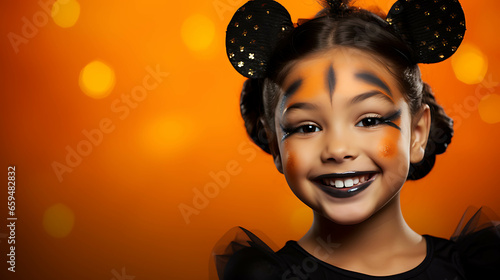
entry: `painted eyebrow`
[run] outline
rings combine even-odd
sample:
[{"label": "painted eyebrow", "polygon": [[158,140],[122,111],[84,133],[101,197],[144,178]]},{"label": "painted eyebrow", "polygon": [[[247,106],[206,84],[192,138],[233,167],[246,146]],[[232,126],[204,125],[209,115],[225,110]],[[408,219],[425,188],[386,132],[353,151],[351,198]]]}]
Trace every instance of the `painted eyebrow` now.
[{"label": "painted eyebrow", "polygon": [[373,74],[368,72],[361,72],[355,74],[355,77],[368,83],[373,85],[377,86],[387,92],[387,94],[391,97],[393,96],[387,84],[385,83],[379,78]]},{"label": "painted eyebrow", "polygon": [[282,101],[280,105],[280,110],[282,111],[284,110],[284,106],[286,102],[292,95],[296,93],[302,84],[303,80],[302,78],[299,78],[290,85],[285,91],[283,96]]},{"label": "painted eyebrow", "polygon": [[388,95],[383,93],[383,92],[376,90],[372,91],[371,91],[364,93],[363,93],[354,97],[350,100],[349,105],[352,105],[363,101],[367,99],[375,96],[376,97],[381,98],[388,101],[393,104],[394,104],[394,102]]}]

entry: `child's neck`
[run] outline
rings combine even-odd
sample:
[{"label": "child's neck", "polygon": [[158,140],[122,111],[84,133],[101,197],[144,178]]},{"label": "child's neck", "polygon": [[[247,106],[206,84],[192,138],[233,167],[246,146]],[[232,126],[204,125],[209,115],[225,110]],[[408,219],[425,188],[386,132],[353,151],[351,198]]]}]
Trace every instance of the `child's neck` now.
[{"label": "child's neck", "polygon": [[315,213],[313,225],[303,238],[299,239],[299,244],[311,254],[328,263],[347,269],[373,275],[389,275],[406,271],[416,266],[425,258],[426,252],[425,240],[407,225],[402,215],[399,201],[399,193],[389,203],[372,216],[363,222],[355,225],[341,225],[334,223],[319,214]]}]

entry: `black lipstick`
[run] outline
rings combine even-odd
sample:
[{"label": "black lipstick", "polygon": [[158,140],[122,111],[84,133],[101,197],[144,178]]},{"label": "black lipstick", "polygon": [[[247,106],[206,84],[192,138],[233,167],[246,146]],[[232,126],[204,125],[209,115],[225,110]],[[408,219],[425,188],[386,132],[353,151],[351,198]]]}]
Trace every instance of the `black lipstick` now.
[{"label": "black lipstick", "polygon": [[[373,182],[377,172],[371,171],[365,172],[353,172],[337,173],[327,174],[319,176],[314,179],[315,184],[323,191],[329,195],[333,197],[340,198],[345,198],[352,197],[358,194],[370,186],[372,182]],[[341,178],[362,176],[369,174],[369,179],[365,182],[351,187],[343,188],[336,188],[336,187],[323,184],[323,179],[336,179]]]}]

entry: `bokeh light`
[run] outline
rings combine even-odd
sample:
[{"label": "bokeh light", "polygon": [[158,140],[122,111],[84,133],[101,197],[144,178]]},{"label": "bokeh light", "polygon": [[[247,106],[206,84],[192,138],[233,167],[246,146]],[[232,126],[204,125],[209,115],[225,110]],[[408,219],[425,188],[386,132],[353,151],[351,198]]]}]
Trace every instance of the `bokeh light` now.
[{"label": "bokeh light", "polygon": [[487,58],[478,47],[470,43],[462,43],[462,44],[456,54],[451,59],[453,69],[455,74],[457,78],[464,83],[469,84],[476,84],[481,82],[484,78],[487,72],[488,68],[488,63]]},{"label": "bokeh light", "polygon": [[200,14],[196,14],[189,17],[183,22],[181,30],[182,39],[188,48],[194,51],[199,51],[207,49],[212,43],[214,39],[215,33],[215,27],[213,22],[207,17]]},{"label": "bokeh light", "polygon": [[496,94],[489,94],[491,95],[484,96],[481,100],[478,107],[480,116],[483,121],[487,123],[492,124],[500,122],[500,95]]},{"label": "bokeh light", "polygon": [[73,211],[69,208],[63,204],[59,203],[51,206],[45,211],[43,218],[43,226],[46,231],[50,236],[58,238],[62,238],[68,236],[72,230],[74,225],[75,217]]},{"label": "bokeh light", "polygon": [[112,90],[114,86],[115,82],[115,75],[113,69],[102,61],[97,60],[91,62],[84,67],[81,71],[79,81],[80,87],[84,93],[91,97],[96,98],[102,98],[107,96]]},{"label": "bokeh light", "polygon": [[51,15],[55,23],[59,26],[65,28],[71,27],[75,25],[78,20],[80,13],[80,4],[75,0],[58,0],[52,5]]}]

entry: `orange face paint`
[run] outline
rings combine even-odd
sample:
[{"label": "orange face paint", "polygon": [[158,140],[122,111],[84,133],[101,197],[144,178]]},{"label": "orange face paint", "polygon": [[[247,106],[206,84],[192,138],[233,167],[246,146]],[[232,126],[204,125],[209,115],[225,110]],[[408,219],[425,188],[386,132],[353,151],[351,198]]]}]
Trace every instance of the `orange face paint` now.
[{"label": "orange face paint", "polygon": [[391,158],[395,156],[397,152],[397,143],[399,139],[400,135],[399,131],[395,130],[397,131],[392,131],[385,136],[379,144],[378,149],[380,158]]}]

